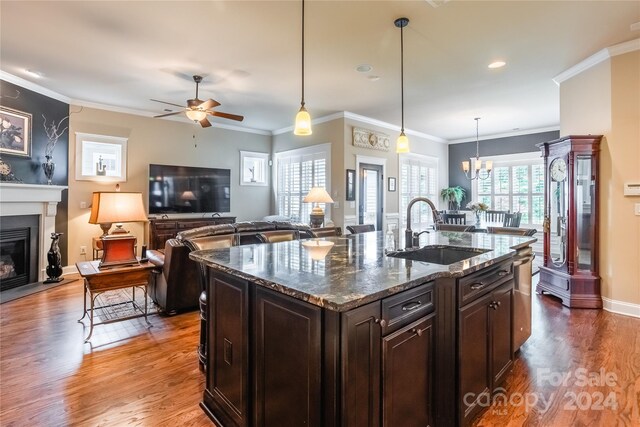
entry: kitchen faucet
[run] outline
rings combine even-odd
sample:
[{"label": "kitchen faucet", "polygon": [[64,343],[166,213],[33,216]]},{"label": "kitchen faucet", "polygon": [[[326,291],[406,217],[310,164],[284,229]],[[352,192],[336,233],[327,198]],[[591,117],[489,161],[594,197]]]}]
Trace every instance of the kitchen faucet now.
[{"label": "kitchen faucet", "polygon": [[[407,207],[407,224],[405,232],[405,248],[413,248],[413,243],[414,235],[411,229],[411,210],[414,204],[421,201],[428,204],[432,210],[434,224],[438,224],[442,222],[438,211],[436,207],[432,201],[425,197],[416,197],[410,201]],[[420,233],[416,233],[415,237],[419,237]]]}]

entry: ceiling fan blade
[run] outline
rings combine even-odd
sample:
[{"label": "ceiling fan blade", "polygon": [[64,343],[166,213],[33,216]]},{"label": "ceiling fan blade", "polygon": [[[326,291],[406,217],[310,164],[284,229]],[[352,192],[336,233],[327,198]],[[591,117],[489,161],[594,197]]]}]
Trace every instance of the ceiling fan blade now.
[{"label": "ceiling fan blade", "polygon": [[200,124],[203,128],[209,127],[213,126],[211,124],[206,117],[199,122]]},{"label": "ceiling fan blade", "polygon": [[228,119],[239,121],[243,121],[244,117],[243,116],[226,113],[222,112],[214,111],[208,111],[208,113],[214,116],[216,116]]},{"label": "ceiling fan blade", "polygon": [[154,116],[152,117],[156,118],[159,118],[169,116],[180,114],[184,113],[182,112],[184,111],[179,111],[177,112],[173,112],[160,115]]},{"label": "ceiling fan blade", "polygon": [[149,99],[152,101],[166,104],[182,108],[184,108],[184,105],[180,105],[173,103],[162,101],[154,99]]},{"label": "ceiling fan blade", "polygon": [[214,107],[221,105],[220,103],[212,99],[208,99],[208,100],[199,105],[199,109],[200,108],[204,110],[207,110]]}]

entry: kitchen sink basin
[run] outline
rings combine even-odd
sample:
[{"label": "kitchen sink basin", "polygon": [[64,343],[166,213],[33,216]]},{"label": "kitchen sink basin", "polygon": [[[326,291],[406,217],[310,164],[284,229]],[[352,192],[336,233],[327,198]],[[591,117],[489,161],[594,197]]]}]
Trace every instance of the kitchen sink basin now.
[{"label": "kitchen sink basin", "polygon": [[426,246],[421,248],[400,250],[396,251],[388,252],[387,256],[431,263],[445,265],[452,264],[484,253],[489,251],[488,249],[468,248],[463,248],[447,246]]}]

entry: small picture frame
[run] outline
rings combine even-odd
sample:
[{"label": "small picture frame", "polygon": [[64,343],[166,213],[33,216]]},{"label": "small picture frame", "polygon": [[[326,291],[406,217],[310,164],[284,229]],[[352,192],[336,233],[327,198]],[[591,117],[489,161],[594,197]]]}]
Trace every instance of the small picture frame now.
[{"label": "small picture frame", "polygon": [[355,183],[356,177],[355,170],[351,169],[347,169],[346,172],[346,201],[355,201]]},{"label": "small picture frame", "polygon": [[24,157],[31,157],[32,133],[31,135],[32,121],[32,115],[28,113],[23,112],[2,106],[0,106],[0,153]]},{"label": "small picture frame", "polygon": [[395,192],[396,190],[396,178],[394,177],[389,177],[388,180],[388,191],[391,192]]},{"label": "small picture frame", "polygon": [[240,151],[241,172],[240,175],[240,185],[245,186],[268,186],[268,153],[253,152],[245,151]]}]

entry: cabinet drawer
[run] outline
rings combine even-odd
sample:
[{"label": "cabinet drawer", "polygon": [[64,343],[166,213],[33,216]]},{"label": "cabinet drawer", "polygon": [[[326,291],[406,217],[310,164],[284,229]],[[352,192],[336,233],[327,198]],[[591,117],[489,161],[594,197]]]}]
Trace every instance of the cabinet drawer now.
[{"label": "cabinet drawer", "polygon": [[459,281],[459,305],[462,306],[470,302],[483,295],[497,286],[513,278],[513,260],[508,261],[492,266],[462,278]]},{"label": "cabinet drawer", "polygon": [[188,229],[192,229],[215,224],[214,223],[214,221],[181,221],[177,223],[177,228],[181,230]]},{"label": "cabinet drawer", "polygon": [[386,298],[381,301],[382,318],[385,322],[382,328],[382,336],[391,333],[421,317],[434,311],[434,282],[429,282],[418,287]]},{"label": "cabinet drawer", "polygon": [[176,227],[176,222],[174,221],[170,221],[172,222],[153,223],[153,226],[156,228],[154,229],[160,230],[175,229]]}]

